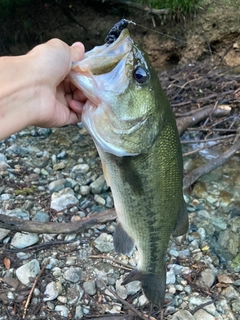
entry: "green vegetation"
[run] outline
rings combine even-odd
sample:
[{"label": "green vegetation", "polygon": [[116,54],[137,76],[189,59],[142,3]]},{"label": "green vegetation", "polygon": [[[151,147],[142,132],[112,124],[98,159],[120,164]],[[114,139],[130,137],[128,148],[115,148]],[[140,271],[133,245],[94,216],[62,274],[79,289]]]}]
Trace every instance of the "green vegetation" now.
[{"label": "green vegetation", "polygon": [[34,186],[30,188],[28,187],[23,187],[22,189],[18,189],[14,191],[16,195],[27,195],[34,194],[35,190],[36,192],[37,187],[35,186]]},{"label": "green vegetation", "polygon": [[145,5],[147,5],[155,9],[169,9],[173,12],[180,12],[185,14],[188,13],[195,11],[199,2],[199,0],[132,0],[135,2],[141,3]]}]

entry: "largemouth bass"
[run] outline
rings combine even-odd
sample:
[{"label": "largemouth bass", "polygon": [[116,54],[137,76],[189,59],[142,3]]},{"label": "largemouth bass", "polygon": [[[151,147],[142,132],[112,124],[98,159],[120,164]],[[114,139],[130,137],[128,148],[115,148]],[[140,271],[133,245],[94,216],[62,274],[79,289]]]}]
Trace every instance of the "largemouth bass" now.
[{"label": "largemouth bass", "polygon": [[162,89],[158,78],[147,56],[131,38],[127,26],[127,20],[122,20],[111,29],[105,45],[98,46],[86,53],[83,60],[73,65],[69,78],[87,96],[87,101],[83,108],[82,123],[91,135],[95,143],[100,156],[106,181],[111,188],[118,218],[118,222],[114,234],[114,245],[117,253],[129,254],[136,244],[139,254],[138,266],[130,272],[123,282],[124,285],[134,280],[140,280],[145,294],[150,302],[162,308],[164,303],[166,276],[165,256],[171,233],[175,236],[184,234],[188,227],[188,220],[182,190],[182,158],[181,147],[174,117],[167,98]]}]

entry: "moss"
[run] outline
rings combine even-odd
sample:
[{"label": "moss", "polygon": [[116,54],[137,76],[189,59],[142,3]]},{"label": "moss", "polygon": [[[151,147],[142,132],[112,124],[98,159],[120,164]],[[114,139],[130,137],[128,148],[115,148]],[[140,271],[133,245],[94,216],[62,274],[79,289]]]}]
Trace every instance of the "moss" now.
[{"label": "moss", "polygon": [[26,195],[33,194],[37,188],[37,186],[34,186],[30,188],[29,187],[25,187],[21,189],[14,190],[14,193],[17,195]]}]

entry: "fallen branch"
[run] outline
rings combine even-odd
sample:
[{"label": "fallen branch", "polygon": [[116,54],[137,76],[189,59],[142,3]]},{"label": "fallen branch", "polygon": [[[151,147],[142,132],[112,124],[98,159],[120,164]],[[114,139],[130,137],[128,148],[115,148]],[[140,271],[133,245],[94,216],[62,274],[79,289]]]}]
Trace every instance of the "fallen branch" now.
[{"label": "fallen branch", "polygon": [[211,116],[216,117],[224,117],[229,115],[232,108],[226,105],[222,106],[218,105],[214,111],[212,106],[205,107],[200,109],[190,116],[182,118],[177,118],[176,123],[177,121],[177,126],[180,137],[184,131],[190,126],[192,126],[204,120],[211,114]]},{"label": "fallen branch", "polygon": [[184,178],[183,183],[183,189],[185,190],[187,189],[202,176],[217,168],[221,166],[225,163],[239,150],[240,150],[240,139],[238,139],[228,150],[221,155],[215,159],[213,159],[207,163],[207,164],[196,169],[191,172]]},{"label": "fallen branch", "polygon": [[107,222],[116,219],[116,213],[114,209],[110,209],[99,213],[95,213],[88,217],[84,218],[78,221],[66,223],[47,223],[25,220],[11,217],[7,215],[0,214],[0,228],[4,228],[4,229],[22,232],[40,233],[55,234],[61,234],[59,233],[67,234],[80,232],[89,228],[95,225]]},{"label": "fallen branch", "polygon": [[136,9],[147,12],[147,14],[151,14],[159,16],[166,15],[170,13],[170,10],[168,9],[155,9],[149,6],[138,3],[132,2],[133,1],[115,0],[113,1],[109,0],[105,0],[105,2],[111,2],[115,5],[122,5]]}]

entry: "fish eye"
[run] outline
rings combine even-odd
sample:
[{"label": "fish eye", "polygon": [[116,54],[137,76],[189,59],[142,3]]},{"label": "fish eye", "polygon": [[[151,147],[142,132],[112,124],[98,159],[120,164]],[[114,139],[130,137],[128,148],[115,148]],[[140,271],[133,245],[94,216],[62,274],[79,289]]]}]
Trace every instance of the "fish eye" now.
[{"label": "fish eye", "polygon": [[147,82],[148,78],[148,74],[146,70],[142,67],[138,67],[134,70],[133,75],[134,79],[140,84],[143,84]]}]

